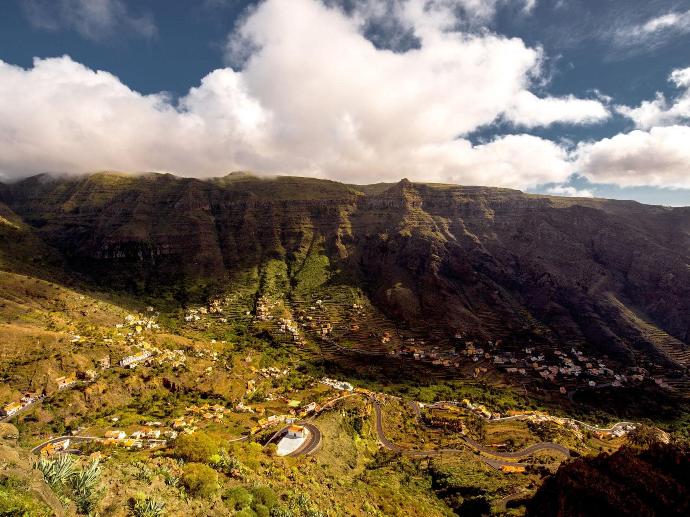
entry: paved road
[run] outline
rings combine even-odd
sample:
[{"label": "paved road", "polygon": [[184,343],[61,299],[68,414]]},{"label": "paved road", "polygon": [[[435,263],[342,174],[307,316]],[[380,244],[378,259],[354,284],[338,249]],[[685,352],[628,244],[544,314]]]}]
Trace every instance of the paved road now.
[{"label": "paved road", "polygon": [[46,396],[41,396],[31,403],[23,407],[19,410],[10,416],[7,416],[0,418],[0,423],[4,423],[9,422],[12,420],[41,402]]},{"label": "paved road", "polygon": [[477,442],[468,436],[463,436],[464,440],[474,449],[484,453],[506,459],[517,459],[529,456],[540,451],[545,450],[558,453],[567,457],[570,457],[570,450],[563,446],[550,442],[541,442],[527,447],[518,451],[512,452],[500,452],[485,446]]},{"label": "paved road", "polygon": [[309,455],[314,453],[320,447],[322,440],[322,435],[319,429],[314,424],[308,423],[302,423],[303,426],[308,429],[309,435],[306,441],[297,449],[288,455],[293,457],[296,456]]},{"label": "paved road", "polygon": [[[473,449],[500,459],[498,460],[490,460],[482,459],[495,468],[499,468],[504,465],[521,465],[514,462],[501,461],[504,460],[512,460],[524,458],[530,456],[539,451],[545,450],[554,452],[570,457],[570,451],[566,448],[560,445],[549,442],[544,442],[533,445],[519,451],[511,452],[500,452],[485,446],[466,436],[463,436],[464,441]],[[388,439],[385,434],[382,421],[382,411],[379,403],[376,399],[371,398],[375,410],[376,418],[375,422],[377,435],[380,442],[385,448],[395,452],[399,452],[408,456],[417,457],[429,457],[464,452],[464,449],[459,449],[445,448],[426,451],[413,450],[399,446]]]},{"label": "paved road", "polygon": [[521,491],[511,494],[500,499],[495,503],[495,510],[498,512],[503,512],[507,511],[507,506],[509,502],[522,499],[530,495],[530,492],[522,490]]},{"label": "paved road", "polygon": [[40,451],[48,445],[54,443],[61,442],[65,440],[70,440],[71,444],[77,442],[81,443],[101,440],[101,438],[92,436],[62,436],[53,438],[42,443],[31,449],[31,453],[36,454],[40,454]]},{"label": "paved road", "polygon": [[[70,440],[70,444],[92,442],[101,442],[105,440],[104,438],[92,436],[62,436],[53,438],[42,443],[31,449],[31,453],[36,454],[40,454],[41,450],[47,446],[48,444],[60,442],[66,440]],[[154,439],[144,439],[135,440],[149,444],[160,444],[167,443],[166,440]],[[67,452],[71,451],[62,451]]]},{"label": "paved road", "polygon": [[[623,421],[612,424],[607,428],[600,427],[572,418],[563,417],[563,420],[580,425],[591,431],[604,432],[610,433],[621,427],[633,426],[638,425],[633,422]],[[525,413],[517,415],[495,418],[488,418],[480,414],[477,415],[491,422],[502,422],[518,420],[528,420],[538,415],[535,413]],[[456,401],[439,401],[434,404],[441,404],[452,405],[461,408],[465,407]]]},{"label": "paved road", "polygon": [[[292,452],[286,455],[287,456],[293,457],[312,454],[320,447],[322,440],[322,434],[315,424],[308,422],[298,422],[297,425],[300,425],[306,428],[310,432],[305,442]],[[272,435],[270,439],[266,442],[266,446],[287,432],[289,426],[285,426]]]}]

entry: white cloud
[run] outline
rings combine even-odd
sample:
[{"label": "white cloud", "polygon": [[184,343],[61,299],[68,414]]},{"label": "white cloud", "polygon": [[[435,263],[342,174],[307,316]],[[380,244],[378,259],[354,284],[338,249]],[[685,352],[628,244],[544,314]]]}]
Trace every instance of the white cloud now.
[{"label": "white cloud", "polygon": [[674,70],[669,77],[669,81],[673,82],[677,87],[686,89],[678,97],[670,102],[660,91],[653,100],[644,101],[637,107],[633,108],[626,106],[617,107],[618,112],[634,121],[635,125],[639,128],[648,129],[655,126],[672,125],[690,119],[690,68]]},{"label": "white cloud", "polygon": [[677,126],[654,127],[647,131],[637,130],[595,142],[580,145],[576,152],[578,170],[591,181],[599,183],[614,183],[621,186],[649,186],[690,188],[690,126]]},{"label": "white cloud", "polygon": [[[443,169],[433,169],[438,180],[460,183],[519,188],[564,180],[573,173],[572,165],[568,160],[568,152],[554,142],[530,135],[519,134],[503,136],[487,143],[471,147],[467,141],[459,141],[454,144],[466,147],[463,152],[448,146],[446,160],[440,151],[438,163],[443,163]],[[432,164],[437,160],[432,159],[428,162]]]},{"label": "white cloud", "polygon": [[683,12],[670,12],[650,19],[642,23],[622,25],[610,33],[614,44],[622,48],[643,47],[652,48],[664,44],[676,35],[690,32],[690,10]]},{"label": "white cloud", "polygon": [[638,129],[627,133],[622,133],[596,142],[582,143],[574,153],[578,171],[592,181],[600,183],[614,183],[621,186],[646,186],[690,188],[690,127],[682,123],[690,119],[690,68],[674,70],[669,77],[670,81],[683,90],[676,98],[669,100],[661,93],[657,93],[655,99],[644,101],[636,107],[617,106],[616,110],[633,121]]},{"label": "white cloud", "polygon": [[683,69],[677,69],[672,72],[669,77],[670,81],[674,83],[679,88],[683,87],[690,88],[690,68]]},{"label": "white cloud", "polygon": [[0,172],[13,177],[42,171],[137,170],[165,170],[187,175],[208,176],[239,169],[311,175],[361,182],[394,180],[406,175],[412,179],[521,187],[563,180],[573,172],[566,151],[555,143],[529,135],[511,135],[473,146],[465,135],[501,119],[531,127],[561,122],[578,124],[602,119],[607,109],[597,101],[568,97],[539,99],[528,90],[540,72],[541,50],[527,47],[521,39],[501,37],[490,32],[468,33],[449,26],[439,14],[458,2],[410,0],[398,1],[400,20],[407,20],[421,41],[419,47],[400,52],[377,48],[361,34],[362,17],[347,15],[316,0],[267,0],[246,18],[231,39],[230,48],[245,52],[243,69],[224,68],[213,71],[177,102],[164,94],[144,95],[132,90],[108,73],[89,69],[67,57],[35,60],[33,68],[25,69],[0,62]]},{"label": "white cloud", "polygon": [[680,30],[684,32],[690,31],[690,11],[685,11],[687,12],[677,13],[673,12],[662,15],[649,20],[638,28],[640,34],[651,34],[666,30]]},{"label": "white cloud", "polygon": [[87,39],[100,40],[111,38],[115,36],[122,37],[129,35],[148,37],[156,36],[157,30],[156,26],[151,17],[147,15],[136,16],[131,14],[125,3],[121,0],[22,0],[22,4],[29,20],[35,27],[43,29],[54,30],[65,28],[75,30]]},{"label": "white cloud", "polygon": [[546,189],[546,193],[559,196],[574,197],[583,197],[590,198],[594,197],[593,191],[586,189],[578,189],[574,186],[559,184]]},{"label": "white cloud", "polygon": [[505,113],[506,120],[525,127],[547,126],[557,122],[571,124],[589,124],[604,121],[610,116],[609,111],[599,100],[579,99],[571,95],[564,97],[550,97],[540,98],[529,91],[525,90],[516,95],[514,103]]},{"label": "white cloud", "polygon": [[408,27],[420,28],[427,23],[431,22],[437,29],[449,30],[459,25],[472,25],[477,26],[490,24],[500,9],[511,8],[528,15],[536,6],[538,0],[326,0],[332,5],[354,4],[355,13],[363,20],[394,16],[405,23]]}]

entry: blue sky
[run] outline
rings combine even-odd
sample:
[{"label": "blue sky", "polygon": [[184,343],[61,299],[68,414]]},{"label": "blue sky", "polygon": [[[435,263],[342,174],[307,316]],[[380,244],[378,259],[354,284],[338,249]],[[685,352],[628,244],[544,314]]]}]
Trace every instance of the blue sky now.
[{"label": "blue sky", "polygon": [[355,182],[393,181],[398,178],[505,186],[534,192],[634,199],[648,203],[690,206],[690,0],[299,0],[170,2],[163,0],[6,0],[0,7],[0,176],[10,179],[44,171],[79,172],[102,169],[167,171],[199,177],[221,175],[236,169],[317,176]]}]

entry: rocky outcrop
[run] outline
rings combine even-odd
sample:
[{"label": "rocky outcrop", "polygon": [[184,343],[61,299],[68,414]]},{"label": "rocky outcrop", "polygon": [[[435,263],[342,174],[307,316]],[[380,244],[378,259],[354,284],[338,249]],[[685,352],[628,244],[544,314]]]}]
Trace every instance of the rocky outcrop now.
[{"label": "rocky outcrop", "polygon": [[29,452],[18,446],[17,441],[19,434],[17,428],[10,424],[0,422],[0,485],[2,489],[3,503],[10,503],[5,508],[9,511],[8,515],[34,515],[33,510],[41,511],[41,515],[53,515],[57,517],[74,514],[71,508],[66,510],[45,480],[40,471],[34,468],[34,459]]},{"label": "rocky outcrop", "polygon": [[570,517],[585,516],[676,516],[687,515],[690,510],[690,457],[687,452],[673,446],[658,445],[641,452],[625,448],[610,455],[604,454],[594,458],[584,458],[562,465],[554,476],[547,479],[527,506],[527,516],[566,516]]}]

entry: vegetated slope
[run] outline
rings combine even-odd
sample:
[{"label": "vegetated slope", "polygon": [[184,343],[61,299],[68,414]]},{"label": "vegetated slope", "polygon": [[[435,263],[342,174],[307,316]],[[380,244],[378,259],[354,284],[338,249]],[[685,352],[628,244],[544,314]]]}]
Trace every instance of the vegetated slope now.
[{"label": "vegetated slope", "polygon": [[688,366],[687,342],[690,338],[690,209],[648,206],[633,202],[536,196],[509,189],[420,184],[403,180],[396,184],[361,187],[314,179],[285,177],[262,179],[243,173],[206,181],[158,174],[134,175],[102,173],[78,178],[57,178],[41,175],[5,187],[1,197],[46,243],[60,250],[72,268],[111,286],[142,292],[169,289],[179,297],[275,259],[285,262],[294,288],[296,274],[315,253],[323,257],[328,280],[362,287],[382,311],[401,324],[485,339],[515,339],[549,343],[586,343],[628,364],[640,354],[649,354],[658,362],[677,367]]},{"label": "vegetated slope", "polygon": [[59,253],[44,243],[32,228],[24,223],[8,206],[0,201],[0,269],[39,275],[49,273],[53,277],[60,275],[64,268]]},{"label": "vegetated slope", "polygon": [[33,467],[33,459],[27,451],[23,450],[17,446],[17,437],[19,433],[16,427],[10,424],[0,423],[0,515],[29,515],[39,517],[55,516],[62,517],[67,514],[61,503],[45,481],[40,472]]},{"label": "vegetated slope", "polygon": [[640,453],[628,448],[624,448],[610,455],[604,454],[594,458],[582,458],[561,466],[556,474],[545,481],[527,507],[527,516],[566,516],[570,517],[585,516],[676,516],[687,515],[690,511],[690,458],[686,452],[669,445],[658,445]]}]

